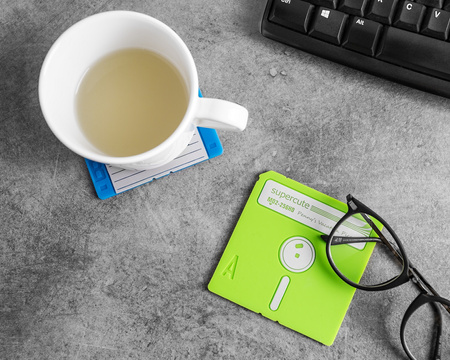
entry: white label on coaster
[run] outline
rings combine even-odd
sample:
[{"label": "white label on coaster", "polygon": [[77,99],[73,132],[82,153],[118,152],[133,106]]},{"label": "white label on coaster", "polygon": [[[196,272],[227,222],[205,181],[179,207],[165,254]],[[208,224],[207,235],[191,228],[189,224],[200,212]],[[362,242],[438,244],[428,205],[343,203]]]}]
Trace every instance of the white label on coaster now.
[{"label": "white label on coaster", "polygon": [[149,170],[127,170],[108,165],[106,167],[115,190],[117,194],[126,191],[155,179],[159,178],[201,162],[208,159],[208,154],[197,128],[196,128],[192,138],[186,149],[176,158],[167,164],[157,168]]},{"label": "white label on coaster", "polygon": [[[288,187],[272,180],[267,180],[258,199],[258,203],[263,206],[288,217],[302,224],[325,234],[329,234],[338,221],[345,215],[345,213],[321,202]],[[346,227],[346,232],[347,236],[364,236],[368,237],[370,233],[367,229],[367,223],[351,216],[342,226],[349,225],[352,227]],[[355,243],[349,245],[361,250],[365,247],[365,243]]]}]

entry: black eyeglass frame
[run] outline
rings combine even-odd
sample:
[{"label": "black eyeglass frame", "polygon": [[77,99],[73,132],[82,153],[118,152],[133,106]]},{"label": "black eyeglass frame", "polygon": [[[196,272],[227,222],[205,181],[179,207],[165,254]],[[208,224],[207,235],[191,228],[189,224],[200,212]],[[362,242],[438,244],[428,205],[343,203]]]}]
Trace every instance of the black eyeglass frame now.
[{"label": "black eyeglass frame", "polygon": [[[441,354],[442,316],[440,312],[438,304],[441,304],[447,311],[450,315],[450,300],[441,297],[410,262],[398,237],[390,226],[376,213],[350,194],[347,197],[348,211],[336,224],[331,231],[329,235],[322,235],[322,239],[326,241],[326,253],[330,265],[338,276],[349,285],[358,289],[369,291],[381,291],[391,289],[399,286],[411,280],[419,289],[420,293],[407,309],[403,317],[400,328],[400,336],[402,345],[406,353],[410,359],[415,360],[414,356],[411,352],[407,344],[405,334],[406,325],[412,314],[422,306],[426,304],[430,304],[435,312],[435,317],[437,318],[436,335],[433,353],[433,359],[437,360],[441,359]],[[370,241],[382,242],[391,249],[396,257],[403,263],[403,268],[400,275],[380,284],[372,286],[361,285],[350,280],[342,274],[334,263],[331,253],[331,247],[336,245],[345,243],[357,242]],[[368,217],[364,218],[380,238],[366,238],[369,240],[364,240],[364,238],[358,238],[357,241],[347,240],[342,240],[338,243],[333,244],[333,235],[338,227],[342,225],[345,221],[356,214],[366,214],[372,217],[381,223],[386,230],[391,234],[396,243],[399,253],[392,247],[387,239],[385,239],[381,232]]]},{"label": "black eyeglass frame", "polygon": [[[377,214],[372,210],[349,194],[347,197],[348,211],[337,223],[331,231],[329,235],[325,235],[321,237],[326,241],[326,255],[331,266],[337,275],[344,281],[353,287],[363,290],[372,291],[378,291],[387,290],[402,285],[410,280],[410,263],[405,253],[403,245],[391,227]],[[403,264],[403,269],[399,275],[381,284],[371,286],[365,285],[361,285],[350,280],[341,273],[335,264],[331,254],[331,247],[334,245],[332,241],[332,236],[337,228],[343,224],[347,220],[358,213],[363,213],[371,216],[378,220],[382,224],[385,229],[389,231],[396,242],[396,244],[400,252],[401,260]],[[357,241],[362,242],[363,238]]]}]

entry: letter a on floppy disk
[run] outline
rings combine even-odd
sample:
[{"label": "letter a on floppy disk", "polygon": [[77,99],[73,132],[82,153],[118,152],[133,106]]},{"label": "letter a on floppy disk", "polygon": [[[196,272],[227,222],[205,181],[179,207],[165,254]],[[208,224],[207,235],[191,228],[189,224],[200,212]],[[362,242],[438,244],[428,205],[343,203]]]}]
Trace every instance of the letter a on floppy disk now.
[{"label": "letter a on floppy disk", "polygon": [[[325,242],[320,235],[329,234],[336,223],[347,211],[347,205],[326,195],[274,172],[268,172],[261,175],[256,183],[209,284],[208,289],[212,292],[322,343],[329,346],[333,343],[343,320],[355,290],[339,278],[332,269],[326,257]],[[358,254],[358,262],[353,264],[355,275],[359,279],[362,275],[373,249],[374,243],[350,244]]]}]

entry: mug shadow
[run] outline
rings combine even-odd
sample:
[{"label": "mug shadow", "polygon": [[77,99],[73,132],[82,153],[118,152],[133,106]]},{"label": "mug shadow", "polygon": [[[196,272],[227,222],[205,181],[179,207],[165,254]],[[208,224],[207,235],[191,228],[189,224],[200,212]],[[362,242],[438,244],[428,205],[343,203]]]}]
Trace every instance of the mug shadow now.
[{"label": "mug shadow", "polygon": [[13,26],[7,29],[0,59],[0,67],[2,71],[2,87],[0,87],[0,111],[2,118],[0,125],[1,130],[0,157],[6,165],[13,163],[30,164],[40,163],[49,156],[53,157],[56,149],[60,146],[47,126],[40,110],[38,94],[38,84],[40,68],[48,48],[36,41],[36,35],[31,28],[18,30]]}]

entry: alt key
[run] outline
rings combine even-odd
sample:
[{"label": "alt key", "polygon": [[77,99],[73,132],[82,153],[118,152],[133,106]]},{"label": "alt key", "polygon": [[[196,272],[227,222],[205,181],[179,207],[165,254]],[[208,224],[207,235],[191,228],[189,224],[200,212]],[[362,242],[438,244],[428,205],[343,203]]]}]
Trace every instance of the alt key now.
[{"label": "alt key", "polygon": [[379,38],[382,30],[382,25],[374,21],[358,17],[353,17],[350,22],[348,32],[346,37],[343,43],[343,47],[371,56],[375,55],[375,51],[377,44]]}]

